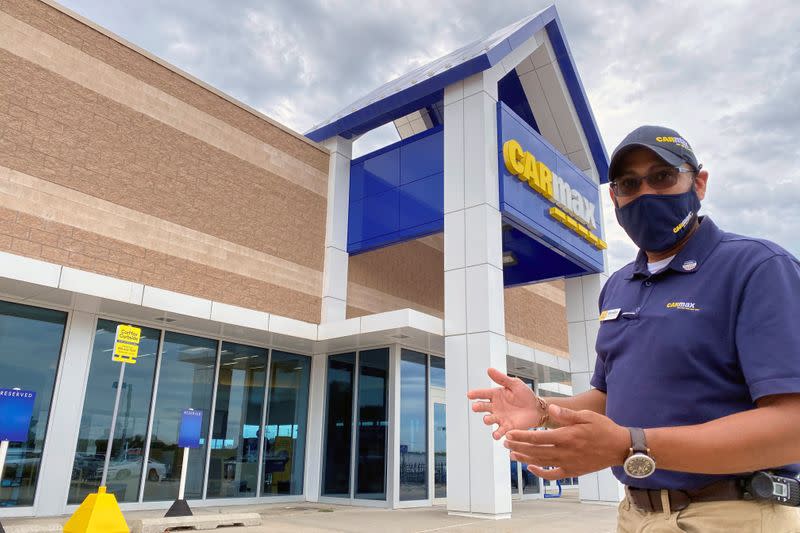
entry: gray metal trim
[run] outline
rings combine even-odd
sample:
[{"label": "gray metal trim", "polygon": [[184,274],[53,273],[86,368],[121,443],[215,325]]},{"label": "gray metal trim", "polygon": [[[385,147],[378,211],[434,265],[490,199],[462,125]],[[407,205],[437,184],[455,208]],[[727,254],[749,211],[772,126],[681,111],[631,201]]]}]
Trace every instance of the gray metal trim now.
[{"label": "gray metal trim", "polygon": [[202,488],[201,493],[201,499],[205,501],[207,493],[209,466],[210,465],[211,443],[213,436],[213,432],[214,418],[216,409],[217,391],[219,383],[219,375],[221,360],[221,351],[222,341],[217,338],[217,346],[214,378],[212,384],[211,412],[209,414],[209,425],[206,443],[206,453]]},{"label": "gray metal trim", "polygon": [[264,442],[266,438],[266,425],[268,410],[270,377],[273,349],[268,349],[267,362],[265,373],[264,396],[262,406],[262,412],[261,423],[259,433],[260,437],[259,442],[259,446],[257,476],[257,498],[262,496],[264,480],[262,479],[263,473],[264,451]]},{"label": "gray metal trim", "polygon": [[165,336],[165,330],[160,328],[160,333],[155,372],[153,380],[153,388],[148,419],[148,424],[145,442],[145,451],[143,459],[143,465],[137,502],[142,504],[146,477],[145,473],[149,461],[149,457],[155,408],[158,393],[158,389],[160,377],[160,369],[163,355],[163,351]]},{"label": "gray metal trim", "polygon": [[349,499],[354,501],[356,490],[356,464],[357,456],[356,452],[357,444],[358,406],[359,392],[360,372],[359,368],[360,360],[360,350],[355,350],[355,359],[353,379],[353,398],[351,414],[352,427],[351,430],[351,443]]}]

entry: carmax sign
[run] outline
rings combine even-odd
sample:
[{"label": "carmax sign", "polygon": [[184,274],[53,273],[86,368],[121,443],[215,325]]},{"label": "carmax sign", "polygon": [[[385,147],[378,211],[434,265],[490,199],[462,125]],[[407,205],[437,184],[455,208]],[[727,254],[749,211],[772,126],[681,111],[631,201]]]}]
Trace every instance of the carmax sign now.
[{"label": "carmax sign", "polygon": [[568,184],[564,179],[553,173],[551,169],[542,162],[537,160],[531,152],[525,151],[517,140],[512,139],[505,142],[503,146],[503,157],[506,169],[510,173],[529,185],[532,189],[555,205],[549,209],[550,216],[577,234],[600,250],[607,248],[607,244],[592,231],[597,231],[597,225],[595,217],[595,205]]}]

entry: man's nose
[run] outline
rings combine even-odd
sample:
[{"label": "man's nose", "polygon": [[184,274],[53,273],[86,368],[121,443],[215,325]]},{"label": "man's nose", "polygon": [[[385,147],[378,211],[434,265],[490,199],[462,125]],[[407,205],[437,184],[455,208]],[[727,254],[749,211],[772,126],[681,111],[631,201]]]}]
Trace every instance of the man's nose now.
[{"label": "man's nose", "polygon": [[660,194],[660,192],[652,188],[648,185],[646,181],[643,181],[637,193],[633,195],[624,197],[617,197],[617,200],[620,206],[621,207],[633,201],[639,197],[643,195],[650,194]]}]

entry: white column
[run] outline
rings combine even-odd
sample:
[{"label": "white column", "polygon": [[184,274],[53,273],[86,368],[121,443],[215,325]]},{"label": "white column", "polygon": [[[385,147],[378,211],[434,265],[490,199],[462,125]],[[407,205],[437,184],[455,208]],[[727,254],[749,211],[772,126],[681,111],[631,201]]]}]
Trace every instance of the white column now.
[{"label": "white column", "polygon": [[306,447],[306,465],[304,477],[304,492],[307,501],[314,502],[318,501],[321,491],[322,463],[323,457],[325,412],[324,411],[326,390],[327,354],[313,355],[309,388],[309,415],[307,420]]},{"label": "white column", "polygon": [[75,310],[71,312],[65,337],[52,404],[39,475],[35,505],[37,516],[49,516],[64,514],[69,489],[74,456],[76,450],[86,386],[91,359],[91,352],[95,330],[95,313],[97,298],[75,295]]},{"label": "white column", "polygon": [[445,332],[447,423],[447,504],[449,513],[492,518],[510,518],[511,502],[508,453],[501,443],[492,439],[490,428],[483,424],[481,414],[471,412],[466,393],[468,389],[492,386],[485,370],[491,366],[505,372],[507,346],[505,335],[502,262],[501,220],[499,208],[497,137],[497,72],[487,71],[445,88],[444,101],[444,202]]},{"label": "white column", "polygon": [[352,156],[352,141],[338,136],[323,141],[324,146],[331,152],[329,164],[325,247],[321,322],[344,320],[346,315],[348,267],[347,238],[349,199],[350,164]]},{"label": "white column", "polygon": [[[600,324],[599,320],[598,301],[600,292],[607,279],[606,274],[596,274],[566,279],[566,293],[569,349],[571,361],[572,384],[574,396],[591,389],[589,384],[594,370],[596,358],[595,344]],[[610,468],[579,477],[580,501],[598,503],[618,503],[624,496],[624,487],[614,476]]]}]

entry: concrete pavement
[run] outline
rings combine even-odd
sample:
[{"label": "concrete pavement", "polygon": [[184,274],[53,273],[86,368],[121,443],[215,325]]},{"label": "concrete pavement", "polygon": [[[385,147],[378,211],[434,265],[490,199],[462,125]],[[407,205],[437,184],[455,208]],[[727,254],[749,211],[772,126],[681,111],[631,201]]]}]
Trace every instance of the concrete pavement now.
[{"label": "concrete pavement", "polygon": [[[262,515],[262,525],[257,527],[241,527],[225,529],[231,533],[282,532],[300,533],[325,532],[375,532],[386,533],[473,532],[594,533],[614,533],[616,525],[616,507],[579,503],[575,494],[566,493],[564,497],[557,499],[522,501],[514,502],[512,519],[493,521],[448,515],[444,506],[410,509],[394,510],[310,503],[274,504],[197,508],[194,513],[231,513],[254,512]],[[36,526],[43,526],[66,521],[66,517],[60,519],[3,519],[3,526],[28,524],[34,526],[30,531],[37,531]],[[163,516],[164,510],[127,512],[125,516],[129,523],[138,518]]]}]

